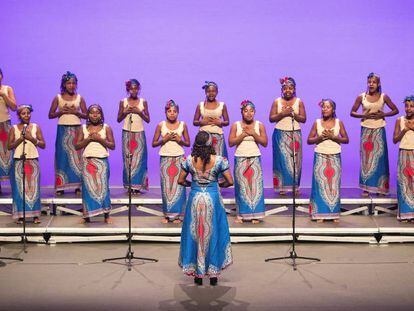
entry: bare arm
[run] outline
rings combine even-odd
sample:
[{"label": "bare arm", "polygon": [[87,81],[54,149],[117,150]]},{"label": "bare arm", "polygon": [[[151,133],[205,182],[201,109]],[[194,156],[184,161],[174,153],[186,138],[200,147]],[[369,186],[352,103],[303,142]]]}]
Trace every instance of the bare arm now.
[{"label": "bare arm", "polygon": [[348,134],[347,134],[346,130],[342,121],[338,121],[340,122],[340,128],[339,135],[337,136],[333,136],[331,139],[335,142],[339,143],[340,144],[348,144],[349,142]]},{"label": "bare arm", "polygon": [[180,141],[180,143],[182,146],[189,147],[190,145],[190,139],[189,137],[187,125],[184,122],[183,137],[184,139]]},{"label": "bare arm", "polygon": [[1,92],[0,90],[0,97],[2,97],[6,104],[12,111],[16,111],[17,105],[16,106],[16,101],[13,89],[11,87],[7,87],[6,91],[5,92]]},{"label": "bare arm", "polygon": [[80,112],[77,112],[76,114],[79,118],[83,119],[87,119],[87,108],[86,103],[83,97],[81,97],[80,104]]},{"label": "bare arm", "polygon": [[114,150],[115,148],[115,143],[113,134],[112,130],[110,126],[106,126],[106,139],[101,138],[98,142],[105,147],[111,150]]},{"label": "bare arm", "polygon": [[146,100],[144,100],[143,104],[144,108],[143,110],[139,110],[137,111],[141,118],[147,123],[151,122],[150,121],[150,116],[148,108],[148,105]]},{"label": "bare arm", "polygon": [[230,172],[230,169],[229,169],[224,172],[223,171],[223,176],[225,180],[224,182],[220,183],[220,187],[225,188],[232,186],[234,182]]},{"label": "bare arm", "polygon": [[274,123],[279,121],[288,115],[285,111],[281,111],[279,114],[277,111],[277,100],[275,100],[272,105],[269,115],[269,121],[272,123]]},{"label": "bare arm", "polygon": [[57,111],[58,109],[58,97],[56,96],[53,100],[50,108],[49,113],[48,115],[49,119],[59,118],[64,113],[61,111]]},{"label": "bare arm", "polygon": [[74,146],[76,150],[79,150],[85,148],[91,141],[91,139],[89,137],[85,139],[84,137],[83,130],[83,126],[82,126],[78,128],[77,135],[77,142]]},{"label": "bare arm", "polygon": [[7,146],[8,150],[12,150],[14,149],[23,142],[23,138],[21,135],[16,141],[15,138],[15,134],[14,127],[12,127],[9,131],[8,135],[8,139]]},{"label": "bare arm", "polygon": [[229,117],[226,105],[224,103],[223,105],[222,116],[223,120],[221,121],[221,125],[218,126],[224,127],[229,125]]},{"label": "bare arm", "polygon": [[[158,124],[154,133],[153,139],[152,142],[152,147],[157,147],[161,145],[165,144],[165,142],[163,142],[163,140],[161,136],[161,125],[162,124]],[[161,137],[161,140],[160,138]]]},{"label": "bare arm", "polygon": [[188,174],[188,172],[186,172],[183,168],[180,173],[179,179],[178,180],[178,184],[182,185],[182,186],[186,187],[191,185],[191,182],[190,182],[186,179]]},{"label": "bare arm", "polygon": [[394,129],[393,137],[393,141],[395,144],[401,141],[404,136],[408,131],[409,130],[407,127],[403,127],[405,128],[401,130],[400,121],[399,117],[396,121]]},{"label": "bare arm", "polygon": [[38,125],[37,127],[36,136],[36,141],[31,143],[34,143],[36,147],[37,146],[42,149],[45,149],[46,146],[44,138],[40,127]]},{"label": "bare arm", "polygon": [[244,131],[238,136],[236,135],[237,131],[237,125],[235,122],[231,127],[228,140],[229,146],[231,147],[239,145],[247,135]]},{"label": "bare arm", "polygon": [[389,108],[391,111],[388,112],[383,114],[384,118],[385,117],[393,116],[399,113],[399,111],[395,104],[392,101],[389,96],[384,94],[384,100],[386,104]]},{"label": "bare arm", "polygon": [[125,118],[130,111],[129,110],[127,114],[124,110],[124,107],[122,99],[119,104],[118,114],[117,118],[117,122],[120,122],[125,119]]},{"label": "bare arm", "polygon": [[257,140],[255,137],[255,139],[257,143],[262,145],[263,147],[267,147],[268,141],[268,139],[265,127],[264,126],[262,123],[260,123],[259,128],[260,135]]},{"label": "bare arm", "polygon": [[308,137],[307,142],[309,145],[316,144],[318,144],[324,140],[322,137],[323,136],[318,136],[317,131],[317,126],[315,121],[312,127]]},{"label": "bare arm", "polygon": [[352,107],[350,115],[351,117],[363,119],[367,117],[366,116],[365,114],[359,114],[358,111],[360,107],[362,104],[362,95],[359,95],[356,99]]},{"label": "bare arm", "polygon": [[193,125],[196,126],[203,126],[208,124],[208,122],[206,120],[202,119],[200,121],[201,116],[200,105],[197,105],[193,120]]},{"label": "bare arm", "polygon": [[297,114],[293,113],[294,118],[297,122],[304,123],[306,122],[306,113],[304,105],[302,101],[300,99],[299,106],[299,113]]}]

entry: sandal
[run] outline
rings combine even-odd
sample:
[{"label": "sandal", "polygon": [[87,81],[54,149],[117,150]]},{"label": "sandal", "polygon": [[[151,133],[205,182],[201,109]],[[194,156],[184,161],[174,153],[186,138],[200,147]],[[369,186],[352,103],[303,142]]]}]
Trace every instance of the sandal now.
[{"label": "sandal", "polygon": [[161,223],[165,224],[169,223],[169,219],[165,217],[163,219],[162,217]]},{"label": "sandal", "polygon": [[64,190],[59,190],[55,192],[56,196],[60,196],[64,195]]},{"label": "sandal", "polygon": [[16,222],[16,224],[20,224],[19,225],[23,224],[23,218],[19,218]]},{"label": "sandal", "polygon": [[172,222],[175,224],[181,224],[182,222],[182,220],[178,218],[176,220],[175,218]]},{"label": "sandal", "polygon": [[35,224],[40,224],[41,222],[39,218],[40,217],[34,217],[33,222]]},{"label": "sandal", "polygon": [[243,223],[243,219],[237,218],[233,221],[238,224],[242,224]]},{"label": "sandal", "polygon": [[252,224],[259,224],[261,221],[257,219],[252,219],[251,223],[252,221]]}]

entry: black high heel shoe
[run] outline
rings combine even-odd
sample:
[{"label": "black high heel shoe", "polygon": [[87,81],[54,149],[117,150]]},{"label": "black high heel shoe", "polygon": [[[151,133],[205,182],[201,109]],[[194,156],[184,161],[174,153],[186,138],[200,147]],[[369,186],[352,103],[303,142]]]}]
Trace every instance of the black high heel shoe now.
[{"label": "black high heel shoe", "polygon": [[218,282],[218,278],[216,277],[211,277],[210,280],[210,285],[212,286],[216,286]]},{"label": "black high heel shoe", "polygon": [[194,279],[194,283],[200,286],[201,284],[202,286],[203,280],[202,278],[201,278],[195,277]]}]

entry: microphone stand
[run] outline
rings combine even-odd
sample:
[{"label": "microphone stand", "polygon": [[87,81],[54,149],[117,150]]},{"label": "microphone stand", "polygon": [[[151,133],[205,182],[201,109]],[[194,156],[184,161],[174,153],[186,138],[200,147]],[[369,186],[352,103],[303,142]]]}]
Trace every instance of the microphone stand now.
[{"label": "microphone stand", "polygon": [[317,258],[298,256],[295,248],[297,239],[296,232],[296,167],[295,146],[295,142],[296,144],[294,133],[294,113],[292,110],[291,118],[292,126],[291,137],[292,147],[292,151],[293,175],[292,195],[293,203],[292,201],[293,206],[292,223],[292,245],[289,257],[288,256],[269,258],[265,259],[265,262],[280,260],[292,259],[291,264],[295,272],[297,269],[296,259],[302,259],[316,261],[321,261]]},{"label": "microphone stand", "polygon": [[128,131],[129,131],[127,138],[127,154],[126,156],[128,160],[128,233],[127,237],[128,243],[128,247],[126,255],[122,257],[118,257],[103,259],[102,262],[107,262],[119,260],[124,259],[127,267],[130,272],[133,265],[132,260],[136,259],[139,260],[145,261],[158,262],[158,260],[152,258],[138,257],[134,256],[134,252],[132,250],[132,237],[133,235],[131,231],[131,219],[132,197],[132,179],[131,175],[132,167],[132,154],[130,150],[131,133],[132,117],[132,113],[129,114],[129,127]]}]

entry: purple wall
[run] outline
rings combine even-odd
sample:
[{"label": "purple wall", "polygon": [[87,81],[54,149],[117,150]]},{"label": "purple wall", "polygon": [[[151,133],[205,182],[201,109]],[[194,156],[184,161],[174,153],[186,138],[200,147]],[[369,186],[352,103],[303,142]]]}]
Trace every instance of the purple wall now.
[{"label": "purple wall", "polygon": [[[351,140],[350,144],[343,147],[343,186],[354,186],[358,185],[359,149],[359,121],[348,116],[355,97],[365,89],[367,73],[374,71],[381,74],[383,89],[403,112],[401,101],[405,95],[414,93],[412,77],[414,66],[414,25],[412,21],[413,1],[362,1],[358,0],[340,1],[323,0],[315,1],[121,1],[14,1],[4,0],[0,2],[1,20],[0,66],[4,73],[4,83],[14,87],[18,103],[29,103],[34,106],[33,121],[41,124],[48,148],[41,152],[42,184],[53,184],[53,161],[56,120],[48,120],[47,116],[51,101],[58,92],[61,75],[67,70],[75,72],[79,79],[78,91],[86,100],[87,104],[100,103],[104,107],[107,122],[114,130],[117,148],[111,155],[111,184],[121,185],[121,125],[115,121],[119,100],[125,96],[124,81],[135,76],[142,84],[142,96],[148,100],[152,123],[146,126],[147,140],[149,146],[155,127],[164,117],[163,107],[167,99],[172,98],[181,106],[180,120],[187,121],[192,139],[196,130],[191,123],[196,104],[203,99],[202,85],[205,79],[216,81],[220,89],[219,98],[228,104],[231,123],[240,119],[239,103],[247,97],[257,105],[257,119],[263,121],[271,138],[273,126],[267,121],[272,100],[280,94],[279,77],[290,75],[296,79],[298,96],[305,102],[309,121],[302,127],[305,140],[313,122],[321,113],[316,104],[321,97],[332,97],[338,104],[337,114],[344,122]],[[397,148],[391,141],[395,118],[387,120],[392,187],[395,183]],[[313,147],[304,146],[303,186],[310,186],[312,175]],[[158,149],[149,148],[150,182],[153,186],[159,184]],[[271,143],[263,152],[265,186],[271,186]]]}]

